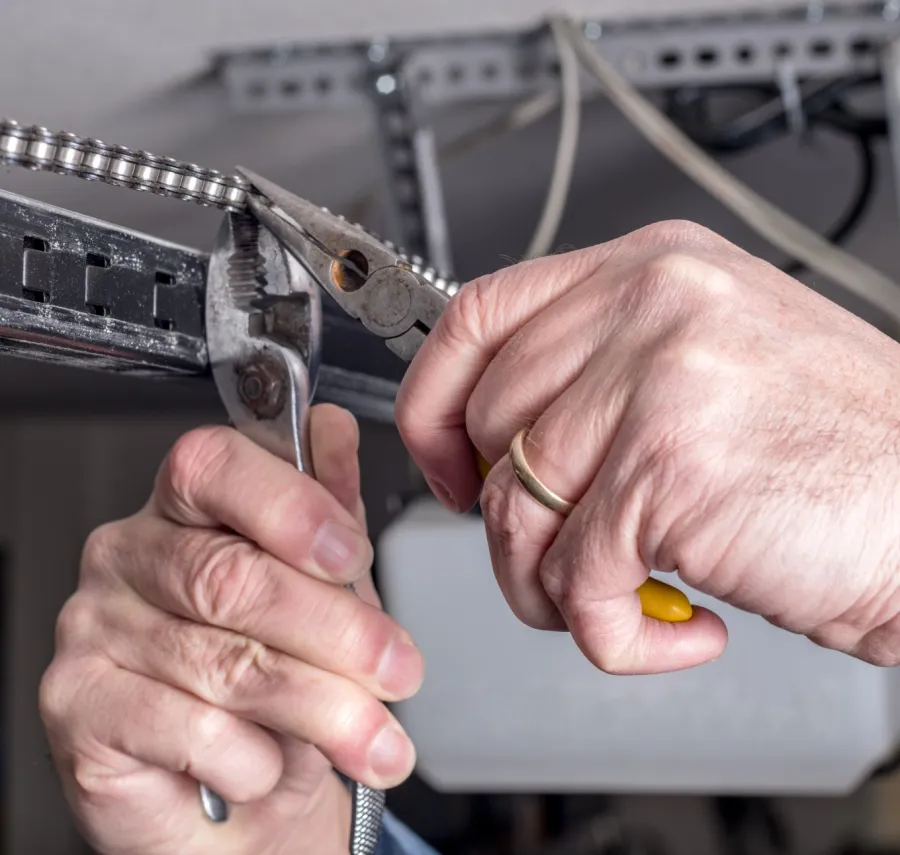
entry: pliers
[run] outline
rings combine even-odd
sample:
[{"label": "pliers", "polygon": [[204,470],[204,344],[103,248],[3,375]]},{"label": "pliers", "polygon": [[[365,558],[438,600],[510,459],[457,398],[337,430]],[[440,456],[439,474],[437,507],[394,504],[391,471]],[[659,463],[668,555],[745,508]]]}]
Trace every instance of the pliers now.
[{"label": "pliers", "polygon": [[[361,228],[295,195],[250,170],[237,169],[248,184],[248,213],[230,214],[223,225],[210,261],[206,300],[207,345],[214,380],[234,426],[263,447],[314,476],[305,422],[318,371],[322,329],[322,291],[341,308],[386,342],[387,347],[407,363],[412,360],[458,287]],[[354,792],[352,855],[371,855],[376,849],[384,796],[356,784]],[[644,613],[667,621],[678,621],[690,618],[690,604],[681,592],[652,578],[639,589]],[[204,807],[210,819],[227,819],[227,806],[203,788]]]},{"label": "pliers", "polygon": [[[258,444],[315,477],[306,422],[320,361],[322,326],[322,290],[331,296],[346,313],[359,320],[401,358],[410,361],[442,313],[452,288],[421,264],[355,226],[247,170],[239,170],[253,187],[248,201],[249,213],[232,213],[224,221],[210,259],[206,298],[206,337],[211,370],[232,425]],[[371,855],[376,851],[384,803],[384,794],[355,783],[350,848],[351,855]],[[201,784],[201,800],[206,815],[215,822],[227,821],[229,808],[219,796]]]}]

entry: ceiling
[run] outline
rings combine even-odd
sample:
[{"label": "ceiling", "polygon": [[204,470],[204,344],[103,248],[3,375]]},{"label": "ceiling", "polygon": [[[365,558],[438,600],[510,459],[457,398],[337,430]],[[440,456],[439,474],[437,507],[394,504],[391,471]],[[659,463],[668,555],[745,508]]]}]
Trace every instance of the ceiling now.
[{"label": "ceiling", "polygon": [[[251,118],[232,115],[220,86],[203,76],[212,52],[227,47],[525,27],[536,23],[549,8],[543,0],[457,0],[448,4],[415,0],[333,0],[327,3],[278,0],[157,0],[153,4],[113,0],[3,0],[0,33],[0,115],[144,149],[229,172],[240,162],[333,209],[342,210],[370,186],[377,164],[367,117],[337,113]],[[593,105],[585,116],[576,181],[559,244],[585,245],[664,217],[689,217],[712,226],[756,252],[769,250],[654,153],[606,104]],[[496,267],[522,252],[540,209],[554,153],[557,117],[552,116],[515,137],[491,144],[445,167],[447,205],[457,263],[463,277]],[[209,248],[218,225],[217,213],[191,205],[64,177],[0,168],[0,187],[198,248]],[[168,387],[3,360],[0,369],[0,412],[70,409],[78,403],[92,412],[104,402],[112,408],[140,400],[150,407],[215,406],[212,390],[189,385],[179,394]],[[832,222],[850,191],[854,168],[846,146],[827,139],[811,151],[790,142],[742,157],[730,164],[749,182],[820,229]],[[735,10],[735,0],[573,0],[564,7],[572,14],[603,18],[667,16],[683,12]],[[853,245],[870,260],[900,275],[892,185],[887,175],[868,226]],[[783,0],[755,0],[752,8],[795,6]],[[471,112],[452,121],[472,121]]]}]

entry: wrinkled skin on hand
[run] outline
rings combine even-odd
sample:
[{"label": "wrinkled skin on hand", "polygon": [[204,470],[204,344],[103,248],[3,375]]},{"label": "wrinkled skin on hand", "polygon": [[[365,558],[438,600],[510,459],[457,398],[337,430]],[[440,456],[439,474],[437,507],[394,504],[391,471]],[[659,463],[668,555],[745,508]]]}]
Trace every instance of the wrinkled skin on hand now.
[{"label": "wrinkled skin on hand", "polygon": [[[415,764],[412,746],[382,702],[412,695],[422,679],[422,660],[407,633],[382,612],[369,575],[372,553],[365,531],[357,455],[358,431],[349,413],[322,405],[311,412],[312,450],[319,483],[232,431],[221,428],[197,430],[179,440],[161,469],[153,496],[139,514],[95,531],[84,550],[79,587],[59,617],[56,655],[41,686],[41,711],[67,797],[88,841],[100,855],[346,855],[349,837],[350,797],[331,767],[376,788],[401,783]],[[233,804],[230,821],[213,825],[201,812],[197,781],[205,782]],[[360,598],[343,587],[356,580]]]},{"label": "wrinkled skin on hand", "polygon": [[[686,624],[664,624],[643,616],[635,590],[652,569],[677,572],[689,585],[820,643],[880,665],[900,664],[900,589],[898,583],[900,528],[900,345],[773,267],[702,228],[680,221],[653,225],[602,246],[521,264],[468,284],[454,299],[411,366],[398,399],[397,418],[405,442],[437,495],[451,510],[475,503],[481,487],[472,457],[472,444],[495,465],[480,497],[498,583],[517,617],[533,627],[570,631],[584,654],[598,667],[612,673],[660,672],[694,666],[718,657],[726,645],[726,628],[714,614],[700,608]],[[578,506],[567,520],[539,505],[518,486],[506,455],[515,432],[530,425],[525,456],[543,483]]]}]

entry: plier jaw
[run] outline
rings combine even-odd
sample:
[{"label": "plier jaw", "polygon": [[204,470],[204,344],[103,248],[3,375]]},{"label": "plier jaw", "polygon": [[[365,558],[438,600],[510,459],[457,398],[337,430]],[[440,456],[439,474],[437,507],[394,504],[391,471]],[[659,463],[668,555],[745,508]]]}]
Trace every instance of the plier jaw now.
[{"label": "plier jaw", "polygon": [[309,273],[323,290],[349,315],[361,321],[368,330],[383,339],[391,350],[406,361],[411,360],[447,305],[448,295],[434,286],[432,273],[409,261],[390,244],[381,241],[361,228],[295,195],[251,171],[239,167],[238,172],[249,182],[248,207],[253,215]]},{"label": "plier jaw", "polygon": [[[212,374],[232,425],[259,445],[311,475],[313,471],[306,420],[317,377],[320,357],[322,320],[319,288],[312,275],[286,250],[279,239],[246,215],[230,214],[223,223],[210,259],[206,297],[207,344]],[[249,281],[256,263],[257,282]]]}]

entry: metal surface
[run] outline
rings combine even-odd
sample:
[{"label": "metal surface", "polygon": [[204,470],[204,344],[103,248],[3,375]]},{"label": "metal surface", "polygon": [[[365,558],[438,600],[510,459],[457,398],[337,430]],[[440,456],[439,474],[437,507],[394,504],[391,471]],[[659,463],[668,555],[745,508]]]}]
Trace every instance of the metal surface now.
[{"label": "metal surface", "polygon": [[386,794],[382,791],[374,790],[358,783],[354,783],[352,787],[352,814],[353,820],[351,828],[350,851],[352,855],[374,855],[377,851],[386,799]]},{"label": "metal surface", "polygon": [[97,368],[101,370],[163,376],[202,374],[207,370],[206,346],[202,336],[202,296],[206,275],[206,257],[194,251],[159,241],[107,224],[0,192],[0,351],[52,362]]},{"label": "metal surface", "polygon": [[[412,254],[429,258],[434,267],[446,278],[452,271],[450,242],[440,179],[436,144],[433,131],[426,125],[417,108],[415,92],[409,81],[402,60],[391,62],[385,61],[372,62],[366,78],[371,104],[375,115],[384,181],[384,196],[389,236]],[[382,55],[373,45],[366,54],[370,58]]]},{"label": "metal surface", "polygon": [[[268,297],[285,302],[260,309],[238,306],[232,288],[231,261],[235,253],[244,251],[236,245],[236,234],[241,228],[241,215],[231,214],[223,224],[210,260],[206,300],[206,333],[212,374],[224,405],[234,427],[265,449],[296,466],[301,471],[312,472],[305,420],[315,384],[320,360],[321,310],[317,283],[266,229],[259,229],[259,249],[266,271]],[[290,325],[291,340],[278,334],[268,323],[275,305],[285,305],[299,308]],[[259,385],[258,395],[248,394],[248,387]]]},{"label": "metal surface", "polygon": [[99,140],[83,138],[67,132],[52,132],[38,125],[24,126],[12,119],[0,120],[0,162],[92,180],[188,201],[228,211],[239,211],[244,207],[246,186],[238,176],[227,176],[210,169],[118,145],[108,145]]},{"label": "metal surface", "polygon": [[405,257],[361,228],[348,223],[248,170],[242,168],[241,172],[251,185],[248,202],[251,212],[308,271],[322,289],[350,316],[359,320],[365,328],[384,340],[388,348],[407,362],[411,360],[440,316],[449,299],[448,291],[456,289],[456,284],[436,279],[433,273],[406,261]]},{"label": "metal surface", "polygon": [[[585,32],[620,73],[638,87],[657,88],[690,85],[749,83],[775,79],[782,64],[788,59],[796,76],[833,77],[877,73],[879,49],[900,34],[900,19],[891,3],[869,3],[854,7],[826,6],[811,15],[807,4],[799,4],[795,10],[697,16],[608,24],[598,21],[585,22]],[[468,101],[523,99],[557,85],[559,69],[551,38],[543,32],[396,40],[388,48],[404,60],[403,69],[423,106],[439,106]],[[372,43],[284,46],[220,53],[219,63],[232,106],[241,113],[291,112],[329,108],[364,107],[369,96],[364,84]],[[596,82],[584,76],[585,93],[596,91]]]},{"label": "metal surface", "polygon": [[[209,374],[203,307],[209,257],[205,254],[0,191],[0,353],[53,363],[149,377],[201,377]],[[342,405],[361,418],[390,423],[393,419],[393,402],[404,365],[384,351],[384,347],[332,305],[324,311],[324,356],[314,400]]]}]

